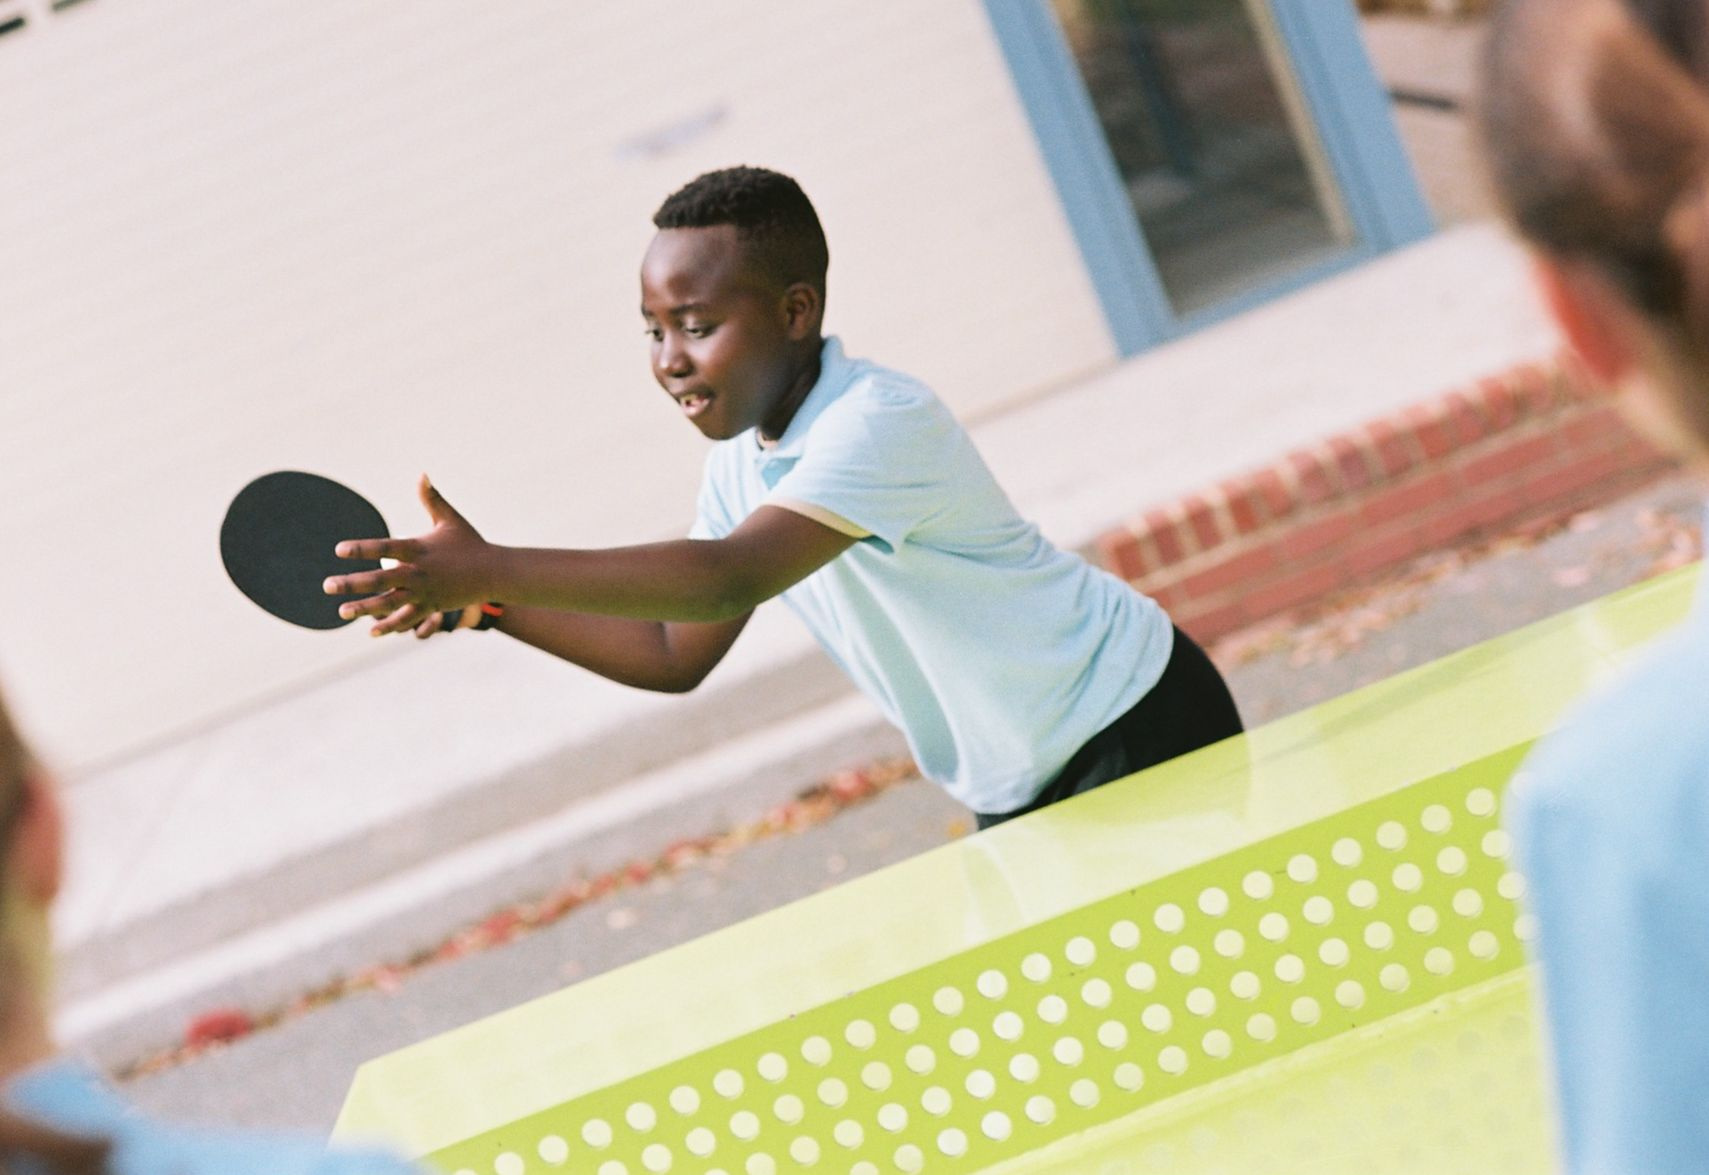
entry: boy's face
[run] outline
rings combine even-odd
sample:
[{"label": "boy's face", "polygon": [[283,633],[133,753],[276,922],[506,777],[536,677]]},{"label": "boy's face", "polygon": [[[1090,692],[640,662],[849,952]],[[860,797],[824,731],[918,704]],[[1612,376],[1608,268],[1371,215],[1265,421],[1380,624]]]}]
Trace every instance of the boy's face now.
[{"label": "boy's face", "polygon": [[735,226],[659,230],[647,251],[641,267],[642,313],[651,343],[651,366],[657,382],[675,399],[688,419],[710,439],[727,439],[762,423],[788,391],[800,368],[801,345],[805,336],[799,316],[791,313],[787,291],[779,290],[750,264]]}]

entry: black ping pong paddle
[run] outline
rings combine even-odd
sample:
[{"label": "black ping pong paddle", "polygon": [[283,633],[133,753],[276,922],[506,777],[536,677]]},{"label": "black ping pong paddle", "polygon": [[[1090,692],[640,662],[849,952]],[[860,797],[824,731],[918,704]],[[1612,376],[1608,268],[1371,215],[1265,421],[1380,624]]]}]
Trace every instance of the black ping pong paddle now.
[{"label": "black ping pong paddle", "polygon": [[305,628],[331,630],[349,623],[337,611],[346,598],[326,595],[321,584],[329,576],[379,569],[378,561],[339,559],[334,552],[336,544],[344,539],[390,537],[381,513],[359,493],[329,478],[298,471],[279,471],[256,478],[234,497],[220,529],[221,558],[232,581],[251,601],[278,618]]}]

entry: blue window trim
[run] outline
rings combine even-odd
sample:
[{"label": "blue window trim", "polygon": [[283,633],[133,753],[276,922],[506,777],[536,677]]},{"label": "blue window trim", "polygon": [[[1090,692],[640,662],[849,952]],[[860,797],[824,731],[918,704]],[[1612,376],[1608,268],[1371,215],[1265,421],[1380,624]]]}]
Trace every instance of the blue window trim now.
[{"label": "blue window trim", "polygon": [[1394,123],[1387,96],[1366,55],[1351,0],[1267,0],[1291,57],[1303,99],[1312,115],[1358,237],[1357,244],[1331,261],[1297,270],[1218,305],[1182,317],[1174,313],[1073,58],[1046,0],[983,0],[997,38],[1008,63],[1120,353],[1130,355],[1228,317],[1426,236],[1434,227]]},{"label": "blue window trim", "polygon": [[1355,9],[1347,0],[1270,0],[1271,9],[1293,59],[1296,75],[1357,225],[1379,252],[1427,237],[1434,225],[1393,118],[1391,102],[1366,53]]}]

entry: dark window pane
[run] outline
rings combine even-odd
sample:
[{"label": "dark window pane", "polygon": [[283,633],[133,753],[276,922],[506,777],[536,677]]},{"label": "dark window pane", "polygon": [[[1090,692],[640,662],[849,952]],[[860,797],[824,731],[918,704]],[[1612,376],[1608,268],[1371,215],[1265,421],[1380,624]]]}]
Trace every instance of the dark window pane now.
[{"label": "dark window pane", "polygon": [[1053,7],[1077,63],[1175,313],[1183,316],[1343,250],[1352,243],[1353,233],[1263,0],[1053,0]]}]

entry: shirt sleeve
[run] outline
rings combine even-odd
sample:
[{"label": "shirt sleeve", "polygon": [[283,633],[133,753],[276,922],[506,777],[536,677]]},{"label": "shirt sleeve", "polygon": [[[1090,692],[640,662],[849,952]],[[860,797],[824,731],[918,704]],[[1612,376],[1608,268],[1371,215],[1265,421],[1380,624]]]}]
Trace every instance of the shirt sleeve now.
[{"label": "shirt sleeve", "polygon": [[858,540],[869,537],[871,533],[826,509],[809,503],[774,497],[767,500],[767,504],[792,511],[816,522],[836,532]]},{"label": "shirt sleeve", "polygon": [[957,451],[965,436],[946,408],[927,390],[905,386],[871,386],[854,389],[828,408],[815,424],[799,461],[776,483],[767,502],[798,510],[801,504],[824,512],[877,539],[894,550],[948,507]]},{"label": "shirt sleeve", "polygon": [[329,1149],[312,1175],[429,1175],[429,1169],[386,1152],[372,1149],[349,1150]]},{"label": "shirt sleeve", "polygon": [[[1555,1067],[1567,1170],[1679,1172],[1698,1170],[1709,1147],[1709,1004],[1709,888],[1702,879],[1709,844],[1708,779],[1700,766],[1685,780],[1681,762],[1669,753],[1670,731],[1652,730],[1654,755],[1629,745],[1620,762],[1610,762],[1603,724],[1558,733],[1517,779],[1510,794],[1508,818],[1527,883],[1526,906],[1537,919],[1542,1001]],[[1629,728],[1645,721],[1626,712]]]}]

